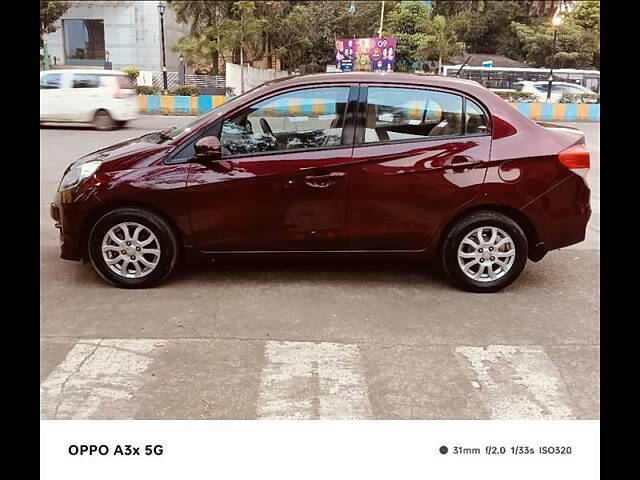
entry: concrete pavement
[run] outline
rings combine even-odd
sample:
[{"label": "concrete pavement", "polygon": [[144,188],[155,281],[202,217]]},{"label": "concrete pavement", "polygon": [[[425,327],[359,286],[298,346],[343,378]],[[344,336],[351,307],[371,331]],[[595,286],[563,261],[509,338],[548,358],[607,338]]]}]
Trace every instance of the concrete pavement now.
[{"label": "concrete pavement", "polygon": [[505,291],[488,296],[457,291],[445,283],[435,267],[395,262],[297,262],[269,260],[180,269],[166,284],[150,290],[126,291],[107,286],[89,266],[59,259],[58,237],[47,209],[66,165],[93,149],[143,133],[189,122],[193,117],[142,117],[123,130],[104,133],[81,127],[41,128],[41,344],[42,418],[136,418],[155,419],[322,418],[437,419],[532,418],[599,419],[599,124],[571,124],[585,130],[592,155],[591,185],[593,214],[585,243],[549,254],[541,263],[529,262],[520,279]]}]

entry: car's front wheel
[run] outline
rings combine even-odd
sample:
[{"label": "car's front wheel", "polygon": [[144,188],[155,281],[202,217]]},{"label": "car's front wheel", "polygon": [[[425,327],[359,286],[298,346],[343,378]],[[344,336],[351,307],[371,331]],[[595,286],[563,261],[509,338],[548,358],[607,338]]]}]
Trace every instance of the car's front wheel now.
[{"label": "car's front wheel", "polygon": [[177,237],[169,225],[159,216],[151,212],[137,208],[120,208],[107,213],[98,220],[90,232],[88,246],[90,259],[96,271],[105,279],[116,286],[124,288],[142,288],[155,285],[167,278],[177,263],[179,248]]},{"label": "car's front wheel", "polygon": [[481,211],[467,216],[458,221],[447,233],[443,242],[441,254],[442,265],[447,276],[456,284],[466,290],[477,292],[493,292],[503,289],[514,281],[524,269],[528,255],[527,237],[519,225],[506,215],[497,212]]}]

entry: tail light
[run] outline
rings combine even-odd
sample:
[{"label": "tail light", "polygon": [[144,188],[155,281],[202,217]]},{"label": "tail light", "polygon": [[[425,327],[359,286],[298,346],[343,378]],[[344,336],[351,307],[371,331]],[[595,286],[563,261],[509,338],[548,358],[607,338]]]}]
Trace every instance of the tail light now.
[{"label": "tail light", "polygon": [[584,144],[576,144],[562,151],[558,155],[558,159],[560,163],[577,174],[585,178],[588,173],[590,166],[590,153]]},{"label": "tail light", "polygon": [[125,77],[116,76],[115,81],[115,88],[114,97],[118,99],[126,99],[133,95],[130,89],[130,84],[128,84],[128,79]]}]

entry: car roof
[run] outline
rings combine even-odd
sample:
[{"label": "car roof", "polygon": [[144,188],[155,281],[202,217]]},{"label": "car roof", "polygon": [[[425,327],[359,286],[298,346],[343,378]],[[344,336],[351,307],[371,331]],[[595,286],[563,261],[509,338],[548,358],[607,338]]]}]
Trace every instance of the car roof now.
[{"label": "car roof", "polygon": [[295,75],[272,80],[267,84],[285,83],[295,85],[321,81],[332,82],[360,82],[412,84],[455,87],[476,86],[481,84],[472,80],[458,78],[424,74],[412,73],[386,72],[332,72],[330,73],[322,73],[303,75]]},{"label": "car roof", "polygon": [[52,70],[40,71],[41,75],[47,73],[65,73],[69,72],[71,73],[88,74],[111,75],[125,75],[125,73],[120,71],[109,70],[91,69],[56,69]]}]

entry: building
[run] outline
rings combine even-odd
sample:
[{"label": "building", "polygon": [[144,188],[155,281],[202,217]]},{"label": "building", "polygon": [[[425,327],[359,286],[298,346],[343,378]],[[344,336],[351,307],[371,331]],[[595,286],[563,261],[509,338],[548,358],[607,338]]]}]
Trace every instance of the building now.
[{"label": "building", "polygon": [[[121,69],[127,66],[133,66],[146,71],[162,71],[162,51],[160,21],[158,2],[150,1],[74,1],[58,22],[59,26],[58,31],[47,35],[48,49],[52,68],[94,67],[105,68],[105,62],[110,62],[113,69]],[[167,71],[178,71],[180,65],[179,54],[172,51],[171,46],[188,33],[188,26],[177,23],[175,12],[167,6],[164,12],[164,25]]]}]

